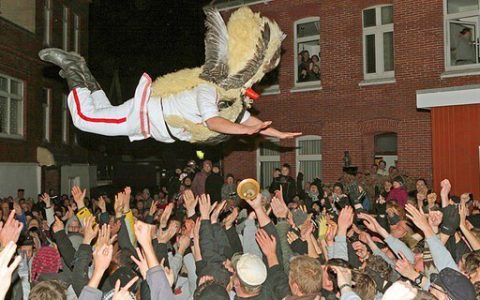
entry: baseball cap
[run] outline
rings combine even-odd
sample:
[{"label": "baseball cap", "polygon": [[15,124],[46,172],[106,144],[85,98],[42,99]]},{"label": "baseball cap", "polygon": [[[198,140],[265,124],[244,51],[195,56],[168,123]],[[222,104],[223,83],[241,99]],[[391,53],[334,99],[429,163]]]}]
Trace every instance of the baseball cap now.
[{"label": "baseball cap", "polygon": [[468,278],[461,273],[453,269],[449,268],[446,268],[441,270],[438,274],[432,274],[430,279],[432,283],[442,287],[452,300],[472,300],[476,299],[476,295],[475,290],[473,285]]},{"label": "baseball cap", "polygon": [[252,286],[258,286],[264,283],[267,277],[267,269],[262,259],[258,256],[251,254],[247,253],[242,255],[238,258],[234,264],[236,272],[240,280],[246,284]]}]

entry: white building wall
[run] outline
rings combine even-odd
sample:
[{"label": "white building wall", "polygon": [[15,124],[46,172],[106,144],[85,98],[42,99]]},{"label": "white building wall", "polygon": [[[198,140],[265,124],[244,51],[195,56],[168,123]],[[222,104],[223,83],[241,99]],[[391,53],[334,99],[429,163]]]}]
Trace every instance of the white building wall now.
[{"label": "white building wall", "polygon": [[17,189],[22,188],[25,190],[25,196],[36,199],[38,194],[41,192],[41,168],[35,163],[14,163],[2,162],[0,165],[0,197],[11,196],[17,196]]}]

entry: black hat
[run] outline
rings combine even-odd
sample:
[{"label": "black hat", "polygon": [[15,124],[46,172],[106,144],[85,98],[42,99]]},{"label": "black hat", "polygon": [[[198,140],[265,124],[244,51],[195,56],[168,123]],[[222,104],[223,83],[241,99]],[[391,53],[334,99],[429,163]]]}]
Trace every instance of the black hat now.
[{"label": "black hat", "polygon": [[450,268],[444,268],[437,274],[431,274],[431,282],[443,288],[443,289],[449,296],[453,300],[472,300],[476,299],[475,289],[473,285],[468,278],[461,273],[457,271]]}]

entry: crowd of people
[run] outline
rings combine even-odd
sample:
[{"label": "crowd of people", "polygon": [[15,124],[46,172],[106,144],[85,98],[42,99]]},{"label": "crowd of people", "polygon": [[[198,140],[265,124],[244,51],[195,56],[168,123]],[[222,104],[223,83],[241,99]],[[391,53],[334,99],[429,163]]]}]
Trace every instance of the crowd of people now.
[{"label": "crowd of people", "polygon": [[298,53],[298,82],[316,81],[320,81],[320,54],[317,55],[315,54],[311,56],[308,50],[304,50]]},{"label": "crowd of people", "polygon": [[25,198],[21,189],[17,196],[2,199],[0,234],[0,299],[31,300],[98,299],[225,300],[229,299],[346,300],[365,299],[406,300],[435,299],[471,300],[480,298],[480,202],[467,192],[458,196],[452,194],[450,181],[444,179],[439,187],[429,187],[423,178],[414,182],[395,168],[387,169],[383,161],[363,173],[352,167],[344,168],[342,177],[334,184],[327,184],[318,179],[306,183],[301,173],[294,179],[287,164],[274,171],[272,185],[252,200],[241,200],[236,193],[238,180],[231,174],[222,176],[220,167],[206,160],[199,171],[194,161],[177,171],[159,191],[136,190],[126,187],[115,195],[103,195],[89,199],[80,187],[73,187],[70,195],[57,196],[49,192],[38,196],[38,202]]}]

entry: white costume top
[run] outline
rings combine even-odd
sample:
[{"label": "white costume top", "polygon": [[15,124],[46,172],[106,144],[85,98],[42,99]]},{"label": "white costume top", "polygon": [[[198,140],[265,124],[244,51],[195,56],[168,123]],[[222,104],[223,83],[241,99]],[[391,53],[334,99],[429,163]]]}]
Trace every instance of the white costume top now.
[{"label": "white costume top", "polygon": [[[168,143],[174,141],[169,135],[164,122],[164,116],[177,115],[187,120],[197,124],[201,123],[205,126],[208,119],[219,116],[218,103],[218,98],[214,87],[207,84],[202,84],[195,88],[179,93],[163,99],[163,113],[161,103],[162,99],[159,97],[150,97],[147,109],[150,121],[150,135],[157,140]],[[191,133],[182,128],[178,128],[169,126],[171,133],[181,141],[191,141]],[[250,116],[249,112],[245,110],[241,123],[245,122]]]}]

